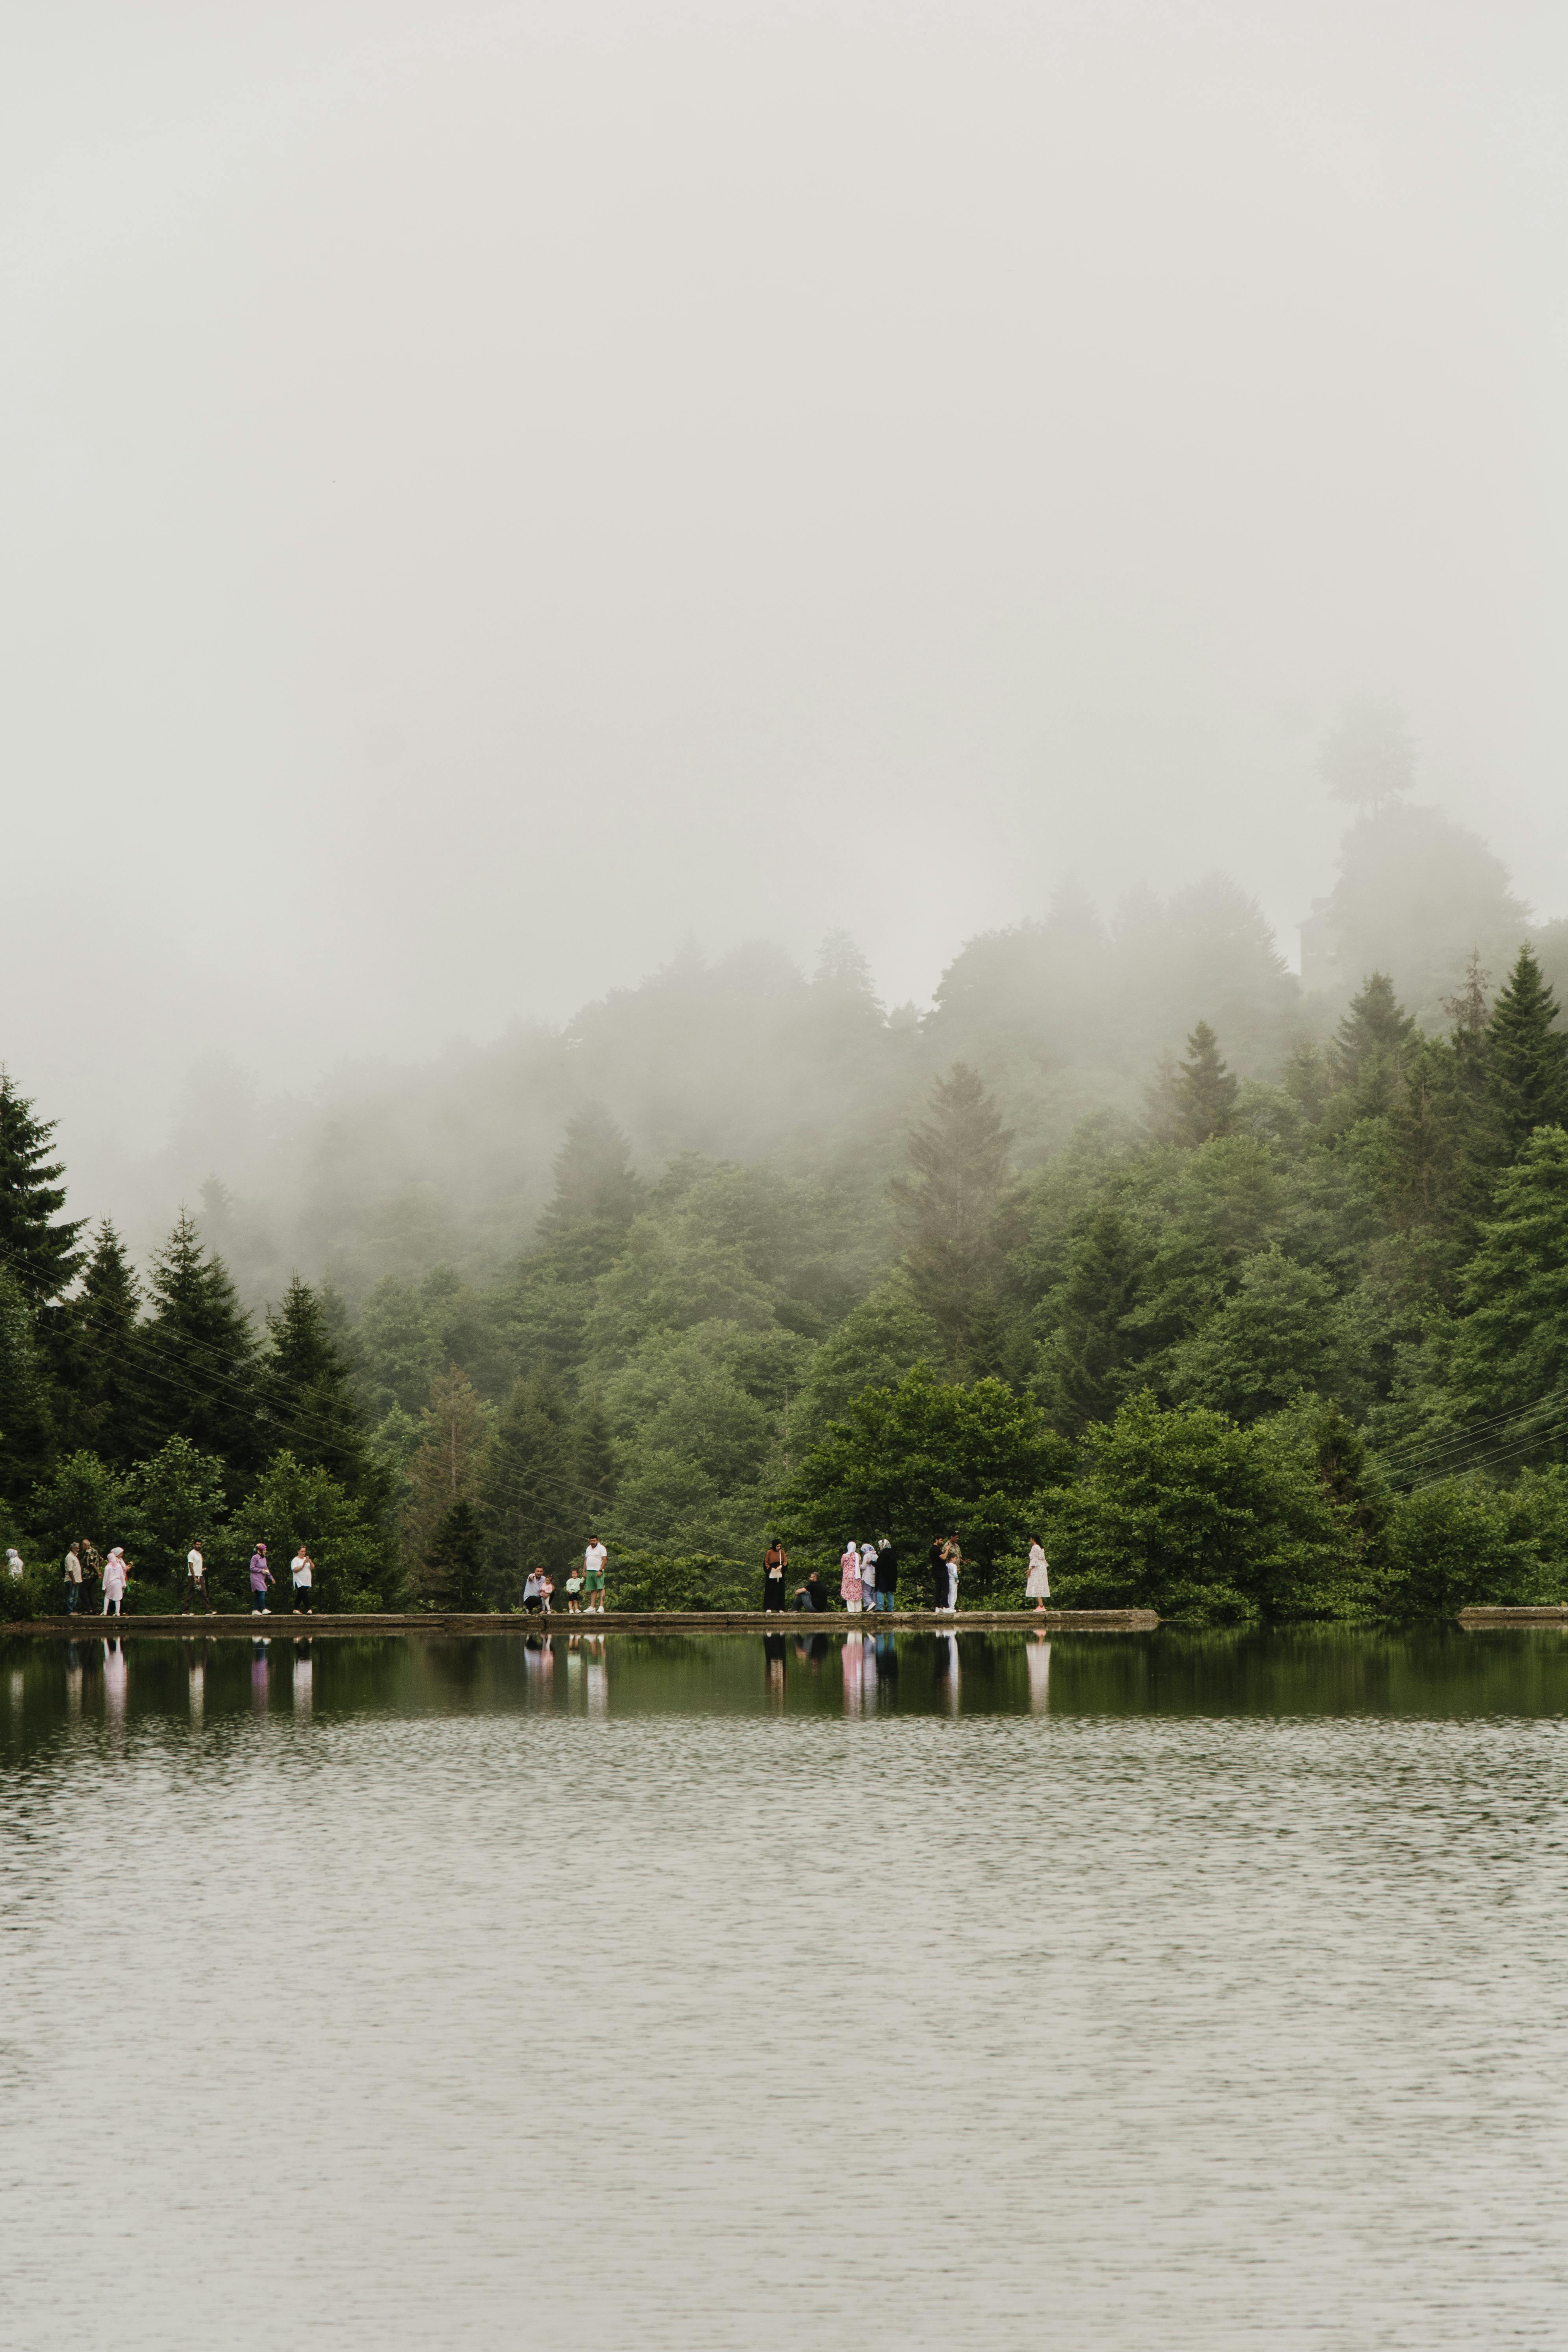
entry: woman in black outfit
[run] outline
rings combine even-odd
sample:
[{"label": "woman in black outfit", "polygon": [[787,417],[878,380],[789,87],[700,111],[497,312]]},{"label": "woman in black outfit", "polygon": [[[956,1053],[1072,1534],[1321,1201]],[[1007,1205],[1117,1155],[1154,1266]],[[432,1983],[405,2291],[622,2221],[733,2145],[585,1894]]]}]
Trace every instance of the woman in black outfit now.
[{"label": "woman in black outfit", "polygon": [[771,1542],[764,1555],[764,1579],[763,1611],[783,1611],[785,1607],[785,1572],[788,1563],[788,1555],[783,1546],[775,1540]]},{"label": "woman in black outfit", "polygon": [[939,1535],[933,1537],[930,1549],[929,1561],[932,1590],[931,1606],[933,1611],[944,1611],[947,1603],[949,1563],[944,1548],[945,1538]]}]

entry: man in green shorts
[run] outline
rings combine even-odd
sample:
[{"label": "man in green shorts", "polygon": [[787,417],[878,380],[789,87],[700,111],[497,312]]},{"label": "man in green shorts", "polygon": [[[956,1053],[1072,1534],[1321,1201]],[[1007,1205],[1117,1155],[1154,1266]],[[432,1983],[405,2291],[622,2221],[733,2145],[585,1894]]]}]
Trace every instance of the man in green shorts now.
[{"label": "man in green shorts", "polygon": [[584,1572],[586,1613],[604,1612],[605,1601],[605,1574],[607,1550],[596,1537],[591,1537],[584,1555]]}]

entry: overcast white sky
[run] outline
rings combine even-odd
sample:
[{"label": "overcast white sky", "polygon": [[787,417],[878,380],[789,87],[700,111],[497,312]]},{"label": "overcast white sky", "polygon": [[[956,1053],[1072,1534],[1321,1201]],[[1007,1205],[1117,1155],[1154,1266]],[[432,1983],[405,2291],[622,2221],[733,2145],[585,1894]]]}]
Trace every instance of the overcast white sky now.
[{"label": "overcast white sky", "polygon": [[417,1055],[635,981],[692,932],[715,949],[769,934],[807,957],[829,925],[857,933],[889,997],[923,996],[965,934],[1040,908],[1069,873],[1103,900],[1225,865],[1286,925],[1329,880],[1338,823],[1311,772],[1317,736],[1342,694],[1371,688],[1407,707],[1432,795],[1491,835],[1541,912],[1568,908],[1563,684],[1567,11],[1507,0],[1174,0],[482,6],[458,0],[10,0],[0,66],[5,955],[0,1055],[66,1121],[67,1144],[153,1140],[192,1060],[221,1048],[274,1085],[305,1086],[339,1054]]}]

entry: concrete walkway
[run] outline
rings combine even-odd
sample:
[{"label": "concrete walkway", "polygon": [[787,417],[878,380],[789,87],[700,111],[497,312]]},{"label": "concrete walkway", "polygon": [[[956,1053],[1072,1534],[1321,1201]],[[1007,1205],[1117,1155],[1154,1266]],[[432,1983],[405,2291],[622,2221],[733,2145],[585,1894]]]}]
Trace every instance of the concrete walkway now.
[{"label": "concrete walkway", "polygon": [[899,1611],[851,1616],[845,1612],[634,1612],[609,1609],[603,1615],[553,1611],[549,1617],[515,1613],[294,1614],[290,1612],[105,1616],[86,1612],[0,1626],[0,1639],[9,1633],[89,1639],[104,1634],[247,1638],[391,1635],[418,1636],[628,1633],[690,1635],[741,1632],[804,1635],[822,1632],[866,1633],[890,1630],[947,1633],[984,1631],[1117,1632],[1151,1630],[1160,1620],[1149,1611],[960,1611],[954,1615],[926,1611]]}]

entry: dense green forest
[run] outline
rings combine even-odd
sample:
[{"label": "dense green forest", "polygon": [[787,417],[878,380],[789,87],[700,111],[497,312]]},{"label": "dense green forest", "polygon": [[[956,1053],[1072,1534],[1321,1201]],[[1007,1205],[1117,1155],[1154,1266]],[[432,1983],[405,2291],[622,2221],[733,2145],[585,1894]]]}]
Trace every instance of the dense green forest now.
[{"label": "dense green forest", "polygon": [[612,1547],[612,1597],[691,1602],[756,1594],[763,1542],[780,1529],[798,1567],[832,1560],[847,1537],[895,1535],[910,1554],[951,1529],[965,1550],[964,1602],[1019,1596],[1028,1534],[1044,1534],[1063,1602],[1142,1602],[1192,1622],[1444,1613],[1467,1601],[1568,1593],[1568,1037],[1557,1015],[1563,926],[1532,932],[1485,846],[1393,790],[1357,814],[1334,897],[1312,916],[1316,989],[1288,972],[1256,908],[1221,880],[1104,922],[1070,891],[1045,920],[968,943],[952,962],[929,1015],[883,1010],[850,941],[830,941],[813,982],[763,951],[717,972],[691,963],[590,1009],[563,1038],[459,1074],[472,1144],[486,1070],[529,1068],[529,1167],[548,1140],[548,1191],[502,1183],[426,1213],[388,1193],[352,1228],[355,1147],[331,1155],[332,1191],[299,1273],[274,1264],[262,1206],[216,1181],[141,1272],[111,1225],[74,1221],[45,1105],[0,1082],[0,1511],[30,1570],[0,1606],[56,1608],[67,1541],[123,1542],[138,1567],[131,1606],[167,1600],[193,1534],[235,1597],[254,1540],[312,1546],[327,1606],[516,1606],[527,1566],[563,1567],[593,1531]]}]

